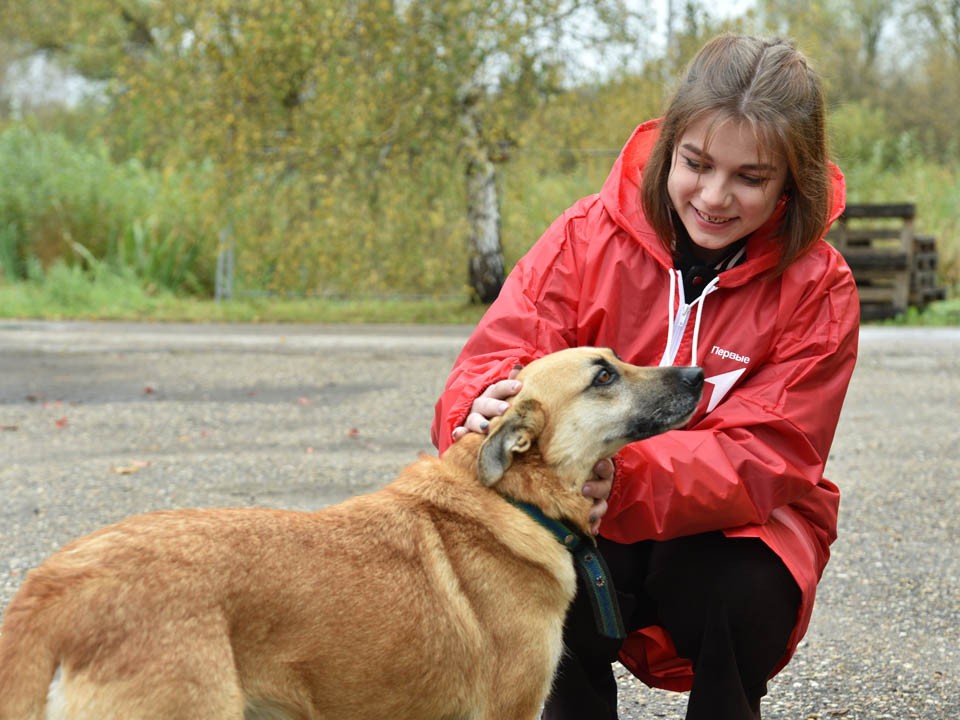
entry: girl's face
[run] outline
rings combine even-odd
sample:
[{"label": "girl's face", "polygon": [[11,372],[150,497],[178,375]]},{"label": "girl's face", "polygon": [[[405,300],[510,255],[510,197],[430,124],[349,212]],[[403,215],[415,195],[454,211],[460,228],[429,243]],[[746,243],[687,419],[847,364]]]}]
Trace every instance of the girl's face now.
[{"label": "girl's face", "polygon": [[735,121],[725,122],[713,131],[708,149],[706,137],[713,117],[708,116],[689,126],[680,138],[674,151],[667,187],[669,196],[675,210],[693,242],[695,252],[701,260],[708,263],[721,257],[727,247],[757,229],[771,217],[784,190],[787,174],[786,160],[780,155],[762,158],[754,134],[747,124]]}]

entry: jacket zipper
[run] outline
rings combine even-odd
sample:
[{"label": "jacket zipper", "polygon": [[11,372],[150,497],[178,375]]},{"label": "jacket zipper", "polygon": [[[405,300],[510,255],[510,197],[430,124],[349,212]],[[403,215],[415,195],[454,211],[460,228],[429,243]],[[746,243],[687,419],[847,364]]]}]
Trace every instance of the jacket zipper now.
[{"label": "jacket zipper", "polygon": [[692,305],[682,304],[678,311],[674,321],[673,341],[667,353],[661,362],[661,365],[665,365],[672,366],[674,363],[685,333],[685,329],[690,315]]}]

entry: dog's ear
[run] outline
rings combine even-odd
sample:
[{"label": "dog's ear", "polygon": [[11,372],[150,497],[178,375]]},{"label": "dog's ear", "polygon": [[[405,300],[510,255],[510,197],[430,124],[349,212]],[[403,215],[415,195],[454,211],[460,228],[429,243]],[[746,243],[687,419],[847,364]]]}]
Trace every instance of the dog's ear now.
[{"label": "dog's ear", "polygon": [[528,451],[542,431],[544,423],[544,414],[540,405],[536,400],[529,399],[510,407],[495,425],[481,446],[478,458],[478,477],[484,485],[489,487],[497,483],[503,476],[512,463],[514,454],[521,454]]}]

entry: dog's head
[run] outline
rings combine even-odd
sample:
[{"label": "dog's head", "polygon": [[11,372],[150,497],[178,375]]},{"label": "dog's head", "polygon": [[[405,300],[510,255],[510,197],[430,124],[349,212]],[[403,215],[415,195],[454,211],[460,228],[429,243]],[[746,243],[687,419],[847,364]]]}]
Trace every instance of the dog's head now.
[{"label": "dog's head", "polygon": [[491,421],[490,430],[479,452],[478,476],[485,485],[492,486],[502,478],[515,459],[536,448],[542,461],[553,473],[567,481],[578,490],[589,477],[597,461],[613,455],[625,445],[681,426],[690,418],[702,395],[703,371],[695,367],[648,368],[635,366],[620,360],[611,350],[583,347],[563,350],[538,359],[524,368],[518,377],[524,385],[505,414]]}]

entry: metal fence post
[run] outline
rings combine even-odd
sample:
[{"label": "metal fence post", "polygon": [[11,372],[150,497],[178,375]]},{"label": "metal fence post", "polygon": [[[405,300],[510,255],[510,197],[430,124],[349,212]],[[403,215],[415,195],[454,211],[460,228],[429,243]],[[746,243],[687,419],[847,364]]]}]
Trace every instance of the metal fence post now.
[{"label": "metal fence post", "polygon": [[215,302],[233,299],[234,274],[235,258],[233,237],[231,227],[222,228],[219,234],[219,239],[215,283]]}]

